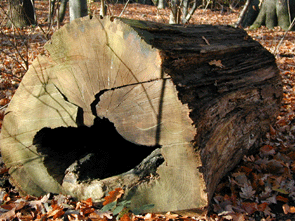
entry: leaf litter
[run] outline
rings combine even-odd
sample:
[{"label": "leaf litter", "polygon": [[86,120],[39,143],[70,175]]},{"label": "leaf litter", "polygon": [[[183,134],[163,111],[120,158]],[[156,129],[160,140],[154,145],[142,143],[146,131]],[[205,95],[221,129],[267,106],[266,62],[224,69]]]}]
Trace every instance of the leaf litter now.
[{"label": "leaf litter", "polygon": [[[259,42],[272,53],[276,52],[276,61],[282,77],[284,96],[280,113],[275,124],[271,126],[269,132],[261,139],[259,151],[243,158],[239,165],[220,182],[213,197],[211,211],[206,218],[184,217],[177,214],[155,214],[149,213],[141,215],[134,215],[128,208],[128,202],[119,202],[124,190],[117,190],[117,195],[113,191],[106,197],[105,206],[114,203],[115,209],[121,206],[114,215],[112,211],[102,211],[102,205],[94,204],[91,199],[77,202],[69,196],[49,194],[39,198],[30,196],[20,197],[18,193],[8,182],[8,170],[0,160],[0,204],[0,220],[114,220],[118,219],[126,221],[133,220],[234,220],[238,221],[247,220],[293,220],[295,216],[295,106],[295,53],[294,32],[288,32],[277,50],[277,47],[285,32],[279,28],[272,30],[262,27],[256,30],[246,30],[251,37]],[[20,29],[4,28],[5,18],[2,10],[7,8],[7,0],[3,0],[1,4],[0,12],[1,22],[0,40],[1,44],[0,55],[2,61],[0,65],[0,129],[4,116],[4,112],[28,67],[37,55],[46,53],[43,47],[52,34],[57,30],[57,25],[52,25],[49,30],[45,21],[48,9],[48,1],[35,1],[39,26]],[[169,9],[158,9],[157,7],[137,4],[129,4],[122,17],[168,23],[169,17]],[[232,24],[238,19],[239,11],[231,11],[225,12],[198,9],[189,24],[221,24],[225,25]],[[119,4],[109,4],[109,12],[113,15],[119,15],[125,5]],[[91,11],[95,14],[99,14],[99,3],[94,1],[91,5]],[[222,66],[221,62],[213,61],[211,65]],[[69,20],[67,12],[65,24]],[[119,216],[121,211],[125,211],[123,215]]]}]

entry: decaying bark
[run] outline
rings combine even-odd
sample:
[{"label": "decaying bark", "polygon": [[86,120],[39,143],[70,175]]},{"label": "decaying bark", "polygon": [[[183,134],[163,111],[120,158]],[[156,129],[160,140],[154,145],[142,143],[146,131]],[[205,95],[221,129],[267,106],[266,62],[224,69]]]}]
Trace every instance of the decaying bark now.
[{"label": "decaying bark", "polygon": [[[278,113],[282,96],[281,79],[273,56],[258,43],[253,40],[242,30],[224,26],[192,26],[184,27],[132,20],[105,17],[89,19],[85,18],[76,20],[60,29],[46,45],[49,55],[40,56],[34,61],[7,109],[1,133],[1,152],[12,177],[13,183],[24,193],[39,195],[49,192],[66,193],[81,199],[91,197],[96,201],[101,201],[105,194],[117,187],[123,187],[126,191],[125,197],[131,200],[131,208],[137,208],[146,204],[155,204],[147,211],[154,212],[176,211],[181,212],[199,212],[206,211],[217,184],[224,175],[233,168],[263,134],[267,131]],[[84,173],[90,173],[82,165],[94,164],[94,168],[104,167],[106,159],[115,172],[108,177],[92,176],[90,180]],[[64,131],[68,126],[69,135],[61,135],[66,139],[78,139],[80,133],[88,145],[83,142],[65,142],[59,146],[42,144],[46,136],[61,139],[58,131]],[[133,160],[119,161],[127,157],[143,153],[138,164],[117,175],[116,169]],[[117,132],[129,142],[128,146],[112,144]],[[104,118],[111,122],[112,127],[98,127]],[[62,151],[67,157],[63,161],[63,167],[58,164]],[[48,164],[48,153],[53,159]],[[51,155],[51,148],[58,153]],[[104,137],[108,137],[110,142],[106,143]],[[126,148],[127,154],[119,149]]]}]

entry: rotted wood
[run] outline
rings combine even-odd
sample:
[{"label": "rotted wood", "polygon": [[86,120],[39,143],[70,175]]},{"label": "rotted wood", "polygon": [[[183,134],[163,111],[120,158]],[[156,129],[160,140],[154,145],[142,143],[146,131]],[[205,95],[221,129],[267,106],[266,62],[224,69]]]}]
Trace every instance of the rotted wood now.
[{"label": "rotted wood", "polygon": [[[242,30],[226,26],[173,26],[157,23],[105,17],[107,18],[79,19],[74,21],[57,31],[46,45],[49,54],[38,56],[23,79],[6,112],[1,133],[1,153],[6,164],[10,169],[12,181],[24,194],[40,195],[48,192],[65,193],[81,199],[91,198],[96,201],[101,201],[108,192],[118,187],[125,188],[125,199],[131,199],[131,208],[138,208],[143,205],[154,204],[154,208],[150,208],[145,212],[160,212],[175,211],[182,213],[206,211],[218,183],[222,177],[236,165],[262,135],[266,133],[278,114],[282,95],[281,79],[273,56],[257,42],[253,40]],[[90,164],[93,171],[105,171],[88,177],[89,170],[85,170]],[[131,161],[135,162],[123,171],[116,170]],[[50,139],[66,141],[56,143]],[[138,155],[139,163],[134,159]],[[118,138],[120,142],[112,142]]]}]

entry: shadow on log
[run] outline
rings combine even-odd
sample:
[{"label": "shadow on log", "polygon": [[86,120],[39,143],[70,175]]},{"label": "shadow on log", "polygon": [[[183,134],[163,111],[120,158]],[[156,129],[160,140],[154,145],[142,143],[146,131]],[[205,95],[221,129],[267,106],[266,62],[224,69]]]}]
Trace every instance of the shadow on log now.
[{"label": "shadow on log", "polygon": [[70,194],[80,199],[86,199],[90,197],[95,201],[101,201],[108,192],[118,187],[126,189],[125,197],[131,200],[131,208],[138,208],[146,204],[154,204],[154,208],[150,208],[145,212],[160,212],[175,211],[182,213],[206,211],[216,187],[221,178],[236,165],[262,135],[266,133],[279,112],[282,95],[281,79],[273,56],[258,43],[250,38],[245,31],[225,26],[170,26],[164,24],[106,17],[108,18],[79,19],[65,26],[53,35],[51,41],[46,44],[48,55],[38,56],[23,79],[6,112],[1,135],[1,151],[14,183],[23,194],[41,195],[50,192]]},{"label": "shadow on log", "polygon": [[[96,118],[92,127],[83,126],[75,127],[60,127],[53,129],[46,127],[37,132],[33,140],[33,145],[37,146],[37,152],[44,157],[44,164],[49,174],[53,177],[61,184],[64,178],[66,169],[70,167],[71,164],[75,163],[75,173],[80,175],[76,178],[80,181],[99,178],[102,179],[123,173],[130,170],[136,166],[155,149],[161,147],[156,145],[151,147],[145,146],[140,146],[132,143],[124,139],[116,130],[113,124],[106,118]],[[160,156],[159,160],[163,162],[163,157]],[[148,172],[153,171],[150,167]],[[158,163],[153,166],[157,167]]]}]

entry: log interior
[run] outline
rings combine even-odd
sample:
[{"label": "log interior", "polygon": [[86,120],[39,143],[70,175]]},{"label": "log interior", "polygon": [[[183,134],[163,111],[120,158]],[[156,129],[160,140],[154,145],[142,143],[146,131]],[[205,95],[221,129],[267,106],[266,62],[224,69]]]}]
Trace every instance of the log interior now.
[{"label": "log interior", "polygon": [[[81,182],[85,181],[90,182],[95,179],[102,179],[114,176],[128,171],[134,168],[153,151],[161,146],[157,145],[153,146],[143,146],[132,143],[124,139],[117,131],[113,123],[105,118],[101,119],[97,117],[91,127],[84,126],[74,127],[59,127],[53,129],[46,127],[37,132],[32,143],[37,146],[37,150],[44,158],[44,164],[47,169],[49,174],[57,180],[61,184],[68,169],[77,174],[77,181]],[[156,164],[160,165],[160,161]],[[76,168],[70,168],[71,166]]]}]

